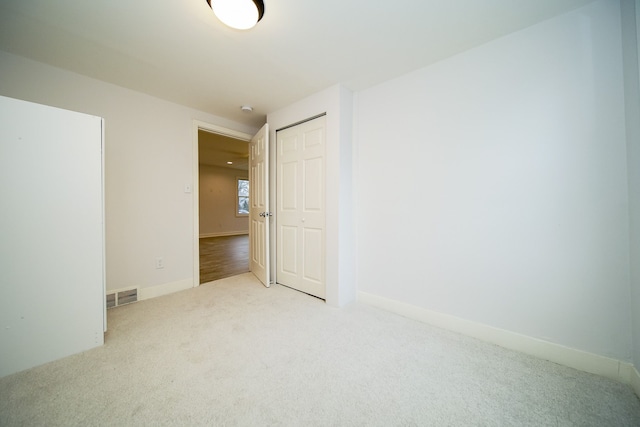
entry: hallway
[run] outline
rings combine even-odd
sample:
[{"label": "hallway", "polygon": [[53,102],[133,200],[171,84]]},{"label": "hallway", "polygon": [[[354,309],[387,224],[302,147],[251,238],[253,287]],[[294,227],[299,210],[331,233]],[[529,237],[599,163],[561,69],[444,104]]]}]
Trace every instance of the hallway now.
[{"label": "hallway", "polygon": [[244,273],[249,271],[249,235],[237,235],[235,236],[227,236],[204,238],[199,238],[200,262],[200,284],[207,283],[216,280]]}]

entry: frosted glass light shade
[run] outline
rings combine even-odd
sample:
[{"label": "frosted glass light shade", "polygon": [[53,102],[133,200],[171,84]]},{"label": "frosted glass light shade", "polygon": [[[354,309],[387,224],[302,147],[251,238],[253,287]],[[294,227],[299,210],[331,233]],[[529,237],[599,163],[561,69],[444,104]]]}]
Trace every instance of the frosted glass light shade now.
[{"label": "frosted glass light shade", "polygon": [[261,19],[264,12],[264,6],[262,0],[210,0],[208,2],[217,18],[226,25],[233,28],[242,30],[251,29]]}]

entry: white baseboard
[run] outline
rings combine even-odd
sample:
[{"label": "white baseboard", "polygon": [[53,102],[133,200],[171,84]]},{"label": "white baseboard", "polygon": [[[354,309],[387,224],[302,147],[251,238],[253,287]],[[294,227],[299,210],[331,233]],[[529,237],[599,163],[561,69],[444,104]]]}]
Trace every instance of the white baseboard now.
[{"label": "white baseboard", "polygon": [[199,238],[222,237],[227,236],[245,235],[247,235],[250,233],[247,231],[232,231],[230,232],[206,233],[202,234],[199,235]]},{"label": "white baseboard", "polygon": [[160,285],[143,288],[138,288],[138,300],[140,301],[165,295],[184,290],[194,287],[192,278],[188,278],[190,279],[185,279]]},{"label": "white baseboard", "polygon": [[571,348],[517,333],[493,327],[453,316],[436,312],[419,307],[382,297],[364,292],[358,292],[358,301],[370,305],[419,321],[469,336],[510,349],[547,360],[576,369],[610,378],[628,384],[632,384],[636,392],[640,397],[640,377],[634,366],[630,363]]}]

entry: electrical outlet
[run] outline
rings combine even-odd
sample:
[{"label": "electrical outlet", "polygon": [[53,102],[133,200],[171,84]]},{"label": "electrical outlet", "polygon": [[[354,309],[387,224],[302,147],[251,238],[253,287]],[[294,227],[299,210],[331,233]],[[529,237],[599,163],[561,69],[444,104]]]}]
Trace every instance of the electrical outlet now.
[{"label": "electrical outlet", "polygon": [[156,269],[160,269],[164,268],[164,262],[162,257],[158,257],[157,259],[156,257]]}]

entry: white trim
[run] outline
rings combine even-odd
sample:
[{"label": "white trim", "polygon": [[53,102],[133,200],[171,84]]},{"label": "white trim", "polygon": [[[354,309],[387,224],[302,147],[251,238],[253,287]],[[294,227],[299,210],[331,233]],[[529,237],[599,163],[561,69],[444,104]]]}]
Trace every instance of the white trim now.
[{"label": "white trim", "polygon": [[140,301],[165,295],[184,290],[189,289],[193,287],[193,279],[189,278],[174,282],[167,283],[160,285],[143,288],[138,288],[138,301]]},{"label": "white trim", "polygon": [[226,232],[210,233],[200,234],[199,237],[200,238],[220,237],[229,236],[248,235],[249,234],[248,230],[246,231],[234,231]]},{"label": "white trim", "polygon": [[192,180],[193,220],[193,245],[192,249],[193,259],[193,278],[191,284],[192,288],[200,285],[199,244],[199,167],[198,144],[198,130],[200,129],[222,135],[246,141],[250,141],[253,135],[193,119],[192,146]]},{"label": "white trim", "polygon": [[[194,120],[194,124],[196,129],[200,129],[214,133],[246,141],[250,141],[253,135],[212,124],[205,122]],[[197,131],[196,136],[197,138]]]},{"label": "white trim", "polygon": [[106,299],[107,291],[106,268],[106,194],[105,190],[106,186],[105,167],[105,162],[106,154],[105,150],[106,146],[105,139],[105,119],[101,117],[101,193],[102,237],[102,277],[103,291],[105,295],[105,299],[103,302],[103,332],[107,333],[107,306]]},{"label": "white trim", "polygon": [[[364,292],[359,291],[357,301],[373,306],[416,320],[469,336],[510,349],[514,350],[583,371],[599,375],[629,384],[635,381],[634,387],[637,394],[640,387],[640,378],[636,369],[630,363],[564,346],[524,335],[441,313]],[[635,370],[635,377],[631,374]]]}]

